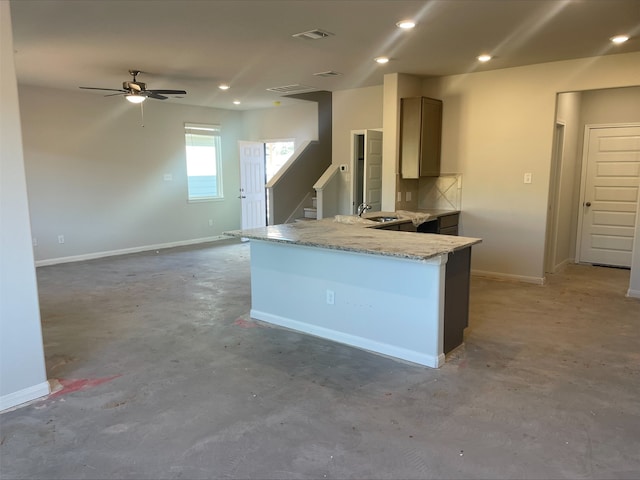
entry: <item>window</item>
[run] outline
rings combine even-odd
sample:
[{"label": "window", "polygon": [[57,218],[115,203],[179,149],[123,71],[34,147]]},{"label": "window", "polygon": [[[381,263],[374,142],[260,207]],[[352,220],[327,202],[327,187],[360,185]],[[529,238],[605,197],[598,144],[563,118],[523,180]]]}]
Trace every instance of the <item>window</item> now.
[{"label": "window", "polygon": [[294,140],[265,140],[265,150],[266,178],[268,182],[280,169],[284,165],[294,152]]},{"label": "window", "polygon": [[221,142],[220,127],[215,125],[185,124],[186,163],[187,171],[188,201],[203,201],[223,198],[222,181]]}]

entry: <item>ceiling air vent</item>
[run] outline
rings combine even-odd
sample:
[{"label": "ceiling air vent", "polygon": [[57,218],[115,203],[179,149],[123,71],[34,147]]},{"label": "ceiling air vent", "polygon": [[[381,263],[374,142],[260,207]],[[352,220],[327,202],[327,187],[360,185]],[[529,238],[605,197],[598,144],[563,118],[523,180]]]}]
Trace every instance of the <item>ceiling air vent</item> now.
[{"label": "ceiling air vent", "polygon": [[265,90],[273,92],[286,94],[301,93],[313,91],[318,90],[314,87],[298,84],[289,85],[285,86],[268,88]]},{"label": "ceiling air vent", "polygon": [[313,76],[324,77],[334,77],[342,75],[341,73],[333,71],[327,71],[323,72],[314,73]]},{"label": "ceiling air vent", "polygon": [[323,30],[317,29],[307,31],[291,35],[294,37],[314,40],[325,38],[334,35],[331,33]]}]

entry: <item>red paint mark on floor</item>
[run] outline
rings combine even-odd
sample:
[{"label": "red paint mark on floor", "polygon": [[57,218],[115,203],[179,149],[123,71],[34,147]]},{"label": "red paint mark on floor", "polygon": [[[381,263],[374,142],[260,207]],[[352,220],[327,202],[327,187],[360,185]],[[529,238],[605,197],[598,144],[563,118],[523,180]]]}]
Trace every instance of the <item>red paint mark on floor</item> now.
[{"label": "red paint mark on floor", "polygon": [[121,376],[120,374],[108,377],[88,379],[59,379],[59,382],[62,387],[61,389],[51,394],[48,398],[54,398],[78,391],[94,387],[110,381]]},{"label": "red paint mark on floor", "polygon": [[257,326],[259,325],[254,322],[246,320],[242,318],[238,318],[233,324],[242,328],[252,328],[259,327]]}]

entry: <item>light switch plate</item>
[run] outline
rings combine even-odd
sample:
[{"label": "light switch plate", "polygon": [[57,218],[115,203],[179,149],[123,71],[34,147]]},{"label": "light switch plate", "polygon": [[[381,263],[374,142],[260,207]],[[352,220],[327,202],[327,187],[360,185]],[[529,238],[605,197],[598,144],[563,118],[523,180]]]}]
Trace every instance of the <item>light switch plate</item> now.
[{"label": "light switch plate", "polygon": [[531,184],[532,182],[532,173],[528,172],[524,174],[524,183],[527,184]]}]

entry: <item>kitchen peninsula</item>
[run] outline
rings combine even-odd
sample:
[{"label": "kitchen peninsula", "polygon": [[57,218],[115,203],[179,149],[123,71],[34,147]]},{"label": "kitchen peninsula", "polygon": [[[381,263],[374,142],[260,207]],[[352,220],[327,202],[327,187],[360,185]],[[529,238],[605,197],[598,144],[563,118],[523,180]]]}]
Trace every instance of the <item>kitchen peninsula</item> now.
[{"label": "kitchen peninsula", "polygon": [[348,225],[325,219],[228,232],[230,236],[248,238],[251,242],[251,317],[266,322],[434,368],[443,365],[446,353],[461,344],[468,317],[469,275],[471,246],[482,241],[476,238],[382,230],[356,224]]}]

